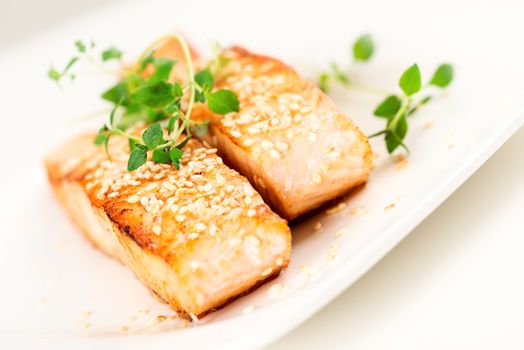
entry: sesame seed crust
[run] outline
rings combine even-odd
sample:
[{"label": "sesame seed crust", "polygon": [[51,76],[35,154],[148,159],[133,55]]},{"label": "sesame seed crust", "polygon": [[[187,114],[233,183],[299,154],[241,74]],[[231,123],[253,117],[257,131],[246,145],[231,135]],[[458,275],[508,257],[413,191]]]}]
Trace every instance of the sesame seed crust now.
[{"label": "sesame seed crust", "polygon": [[181,159],[181,167],[178,171],[171,165],[154,163],[150,160],[136,171],[128,172],[126,168],[128,153],[127,145],[124,139],[115,138],[110,145],[112,163],[102,157],[98,157],[79,178],[88,196],[95,205],[104,208],[110,218],[141,246],[157,253],[161,252],[168,256],[175,255],[180,246],[192,245],[196,239],[213,234],[214,240],[227,239],[227,235],[220,227],[241,218],[250,220],[257,217],[265,218],[285,225],[285,221],[273,214],[247,180],[225,165],[214,149],[193,138],[184,148],[184,154]]},{"label": "sesame seed crust", "polygon": [[324,93],[311,83],[302,78],[290,67],[276,59],[252,53],[240,47],[233,47],[222,52],[230,61],[216,83],[217,87],[234,91],[240,99],[240,110],[221,116],[212,114],[204,105],[196,106],[195,119],[211,119],[211,136],[206,138],[233,167],[247,177],[272,208],[285,218],[292,219],[330,200],[367,181],[372,159],[369,142],[348,116],[344,115]]},{"label": "sesame seed crust", "polygon": [[[199,317],[259,285],[264,281],[277,275],[289,263],[291,236],[286,221],[274,214],[245,178],[223,164],[222,160],[210,146],[193,138],[186,146],[179,171],[170,165],[156,164],[150,161],[135,171],[129,173],[126,168],[129,152],[126,139],[114,137],[110,142],[111,162],[107,161],[103,147],[95,147],[92,142],[94,135],[85,135],[63,146],[46,160],[49,178],[58,197],[73,218],[89,239],[107,253],[116,257],[132,268],[139,278],[178,311],[186,315],[192,312]],[[102,227],[109,232],[104,240],[99,234],[98,222],[103,222]],[[88,210],[92,210],[98,217],[92,221],[93,215]],[[81,204],[85,197],[88,204]]]}]

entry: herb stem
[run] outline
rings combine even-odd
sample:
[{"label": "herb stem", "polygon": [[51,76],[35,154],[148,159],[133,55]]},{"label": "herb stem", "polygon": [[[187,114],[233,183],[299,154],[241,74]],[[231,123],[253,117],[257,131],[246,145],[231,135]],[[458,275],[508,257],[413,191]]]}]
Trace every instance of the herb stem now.
[{"label": "herb stem", "polygon": [[[189,88],[189,100],[186,112],[181,115],[183,122],[180,129],[171,140],[176,140],[184,130],[190,137],[191,133],[189,127],[191,114],[195,98],[197,84],[194,78],[194,70],[188,45],[183,37],[177,34],[169,34],[159,38],[152,43],[143,51],[139,57],[139,62],[143,60],[147,54],[148,54],[160,43],[168,39],[174,39],[178,41],[181,46],[183,52],[187,67],[188,81],[187,85]],[[166,144],[161,146],[165,147],[169,146]]]},{"label": "herb stem", "polygon": [[391,122],[389,124],[388,129],[393,130],[395,130],[396,126],[396,125],[402,116],[406,111],[410,105],[412,101],[412,97],[410,96],[409,96],[406,101],[397,112],[391,120]]}]

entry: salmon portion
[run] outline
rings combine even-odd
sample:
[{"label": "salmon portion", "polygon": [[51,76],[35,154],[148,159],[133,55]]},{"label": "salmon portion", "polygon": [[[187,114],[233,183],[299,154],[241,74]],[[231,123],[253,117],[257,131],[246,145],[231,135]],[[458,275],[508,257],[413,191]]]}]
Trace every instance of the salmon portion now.
[{"label": "salmon portion", "polygon": [[231,89],[240,99],[240,111],[223,116],[215,115],[202,105],[195,113],[201,119],[211,119],[210,141],[229,164],[249,179],[256,189],[277,213],[288,219],[293,219],[309,211],[367,181],[372,161],[370,146],[366,138],[347,115],[342,114],[331,100],[313,84],[301,78],[292,68],[273,58],[257,55],[237,46],[222,53],[231,60],[217,82],[217,88]]},{"label": "salmon portion", "polygon": [[113,138],[110,143],[112,162],[108,160],[102,147],[93,146],[93,135],[84,135],[68,142],[50,155],[46,160],[48,176],[57,197],[73,220],[97,247],[130,267],[142,282],[183,315],[200,317],[277,275],[289,264],[291,237],[286,221],[274,214],[245,178],[223,164],[215,149],[192,138],[185,147],[180,170],[176,170],[172,165],[156,164],[150,161],[135,171],[129,173],[126,168],[129,152],[126,138]]},{"label": "salmon portion", "polygon": [[[239,113],[231,113],[224,116],[214,114],[204,105],[198,104],[194,107],[193,120],[211,120],[209,135],[204,139],[219,150],[226,163],[246,177],[271,207],[285,219],[293,219],[337,197],[366,182],[372,165],[371,150],[367,139],[349,117],[341,112],[334,104],[332,100],[313,84],[300,77],[295,70],[278,60],[265,56],[254,54],[240,47],[234,47],[221,52],[230,61],[216,79],[216,88],[233,90],[239,98],[240,108]],[[168,41],[157,50],[165,57],[169,57],[183,63],[176,42]]]}]

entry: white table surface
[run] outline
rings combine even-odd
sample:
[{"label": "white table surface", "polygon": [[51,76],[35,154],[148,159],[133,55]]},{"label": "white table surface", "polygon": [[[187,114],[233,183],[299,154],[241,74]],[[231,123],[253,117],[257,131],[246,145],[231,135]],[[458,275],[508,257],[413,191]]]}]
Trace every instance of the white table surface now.
[{"label": "white table surface", "polygon": [[[314,349],[321,348],[344,349],[440,349],[444,348],[507,349],[524,349],[524,161],[524,129],[521,129],[471,178],[401,243],[359,281],[308,321],[269,347],[271,349]],[[73,2],[62,0],[51,0],[44,2],[33,0],[1,0],[0,5],[0,49],[8,48],[9,44],[62,19],[103,2],[102,0],[77,0]],[[0,172],[1,184],[16,179],[16,172]],[[9,144],[10,136],[5,134],[0,140],[1,147]]]}]

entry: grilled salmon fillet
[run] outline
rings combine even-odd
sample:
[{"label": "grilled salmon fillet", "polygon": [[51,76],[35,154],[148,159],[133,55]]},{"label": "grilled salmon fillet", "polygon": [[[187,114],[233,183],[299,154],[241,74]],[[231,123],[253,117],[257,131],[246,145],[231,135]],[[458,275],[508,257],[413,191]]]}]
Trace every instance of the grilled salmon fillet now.
[{"label": "grilled salmon fillet", "polygon": [[185,147],[180,170],[176,170],[172,165],[156,164],[150,161],[135,171],[129,173],[126,168],[129,152],[126,138],[113,138],[110,146],[112,162],[108,161],[103,148],[93,146],[93,135],[84,135],[68,142],[50,155],[46,160],[48,175],[56,196],[87,238],[106,253],[117,258],[132,269],[138,278],[182,315],[199,317],[250,290],[269,278],[278,274],[289,262],[291,242],[290,231],[285,220],[273,213],[245,178],[223,164],[215,149],[192,138]]},{"label": "grilled salmon fillet", "polygon": [[[295,70],[278,60],[265,56],[254,54],[240,47],[234,47],[221,52],[229,62],[216,80],[216,88],[233,90],[239,98],[240,108],[239,113],[230,113],[224,116],[214,114],[203,104],[195,106],[192,118],[198,120],[211,120],[209,134],[205,139],[217,149],[226,162],[246,177],[275,212],[288,219],[293,219],[333,199],[366,182],[370,171],[372,160],[371,150],[367,139],[347,115],[343,114],[325,94],[313,84],[300,77]],[[167,41],[159,50],[163,56],[178,60],[183,65],[179,50],[175,49],[176,43]]]}]

